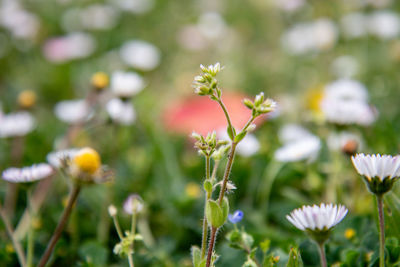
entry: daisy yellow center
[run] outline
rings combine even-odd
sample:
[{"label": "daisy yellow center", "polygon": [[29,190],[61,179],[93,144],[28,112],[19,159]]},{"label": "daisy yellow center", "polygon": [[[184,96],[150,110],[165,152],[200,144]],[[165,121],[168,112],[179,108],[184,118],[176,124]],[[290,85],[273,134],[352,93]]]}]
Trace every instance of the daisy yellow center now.
[{"label": "daisy yellow center", "polygon": [[108,86],[109,82],[109,78],[107,74],[103,72],[98,72],[94,74],[91,79],[91,82],[93,86],[99,89],[102,89]]},{"label": "daisy yellow center", "polygon": [[308,94],[307,99],[308,108],[315,112],[319,112],[321,111],[320,104],[321,106],[321,102],[324,96],[323,86],[318,86],[318,87],[311,90]]},{"label": "daisy yellow center", "polygon": [[90,174],[93,174],[100,168],[101,164],[101,160],[99,155],[98,152],[91,148],[83,148],[74,158],[73,160],[75,165],[82,171],[86,172]]},{"label": "daisy yellow center", "polygon": [[36,102],[36,94],[31,90],[24,90],[26,91],[22,91],[18,96],[18,99],[17,99],[19,106],[21,106],[23,108],[29,108],[33,106]]}]

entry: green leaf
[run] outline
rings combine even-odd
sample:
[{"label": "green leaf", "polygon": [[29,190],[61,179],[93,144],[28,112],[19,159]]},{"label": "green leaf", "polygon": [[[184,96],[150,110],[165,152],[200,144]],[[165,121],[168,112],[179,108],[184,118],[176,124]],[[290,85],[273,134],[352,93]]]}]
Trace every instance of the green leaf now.
[{"label": "green leaf", "polygon": [[218,228],[224,224],[224,214],[221,208],[216,201],[212,200],[208,200],[207,204],[206,205],[206,216],[207,220],[212,227],[214,227]]},{"label": "green leaf", "polygon": [[268,239],[266,239],[260,243],[260,247],[264,254],[267,253],[268,249],[269,251],[271,241]]},{"label": "green leaf", "polygon": [[196,246],[192,246],[191,250],[193,266],[196,267],[205,267],[206,265],[206,259],[201,260],[201,252],[200,248]]},{"label": "green leaf", "polygon": [[287,264],[286,267],[302,267],[303,265],[303,264],[300,253],[298,249],[299,248],[291,248],[289,255],[289,259]]},{"label": "green leaf", "polygon": [[234,141],[236,143],[238,143],[246,136],[247,132],[248,131],[243,131],[241,132],[237,135],[235,136]]},{"label": "green leaf", "polygon": [[225,197],[224,197],[222,202],[221,205],[223,220],[222,224],[224,224],[226,221],[228,217],[229,211],[229,202],[227,198]]},{"label": "green leaf", "polygon": [[90,241],[88,242],[83,244],[79,249],[79,254],[82,259],[87,263],[88,263],[93,266],[106,266],[107,264],[108,256],[107,258],[108,253],[108,250],[100,244],[94,241]]}]

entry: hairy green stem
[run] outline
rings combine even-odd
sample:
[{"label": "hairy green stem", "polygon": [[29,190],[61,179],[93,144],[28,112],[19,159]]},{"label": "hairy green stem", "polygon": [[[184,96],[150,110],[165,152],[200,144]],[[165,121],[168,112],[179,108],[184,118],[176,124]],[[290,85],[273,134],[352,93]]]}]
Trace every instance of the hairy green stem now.
[{"label": "hairy green stem", "polygon": [[222,100],[220,97],[217,101],[221,107],[224,113],[229,127],[231,132],[231,136],[234,137],[235,137],[235,134],[233,129],[233,125],[232,125],[230,117],[226,108],[226,107],[222,101]]},{"label": "hairy green stem", "polygon": [[379,265],[380,267],[384,267],[385,265],[385,259],[384,261],[385,254],[384,249],[385,251],[385,237],[384,220],[383,201],[383,195],[376,195],[377,204],[379,217],[379,229],[380,241],[380,245],[379,258],[380,256]]},{"label": "hairy green stem", "polygon": [[119,224],[118,220],[116,216],[112,216],[115,227],[118,235],[121,241],[122,241],[123,237],[123,233]]},{"label": "hairy green stem", "polygon": [[134,267],[133,255],[134,251],[135,234],[136,228],[136,224],[137,216],[136,212],[134,212],[132,213],[131,228],[131,235],[133,236],[133,240],[131,246],[131,253],[128,254],[128,259],[129,265],[130,267]]},{"label": "hairy green stem", "polygon": [[[208,225],[206,215],[206,205],[208,200],[210,199],[211,195],[209,192],[206,192],[205,201],[204,213],[203,224],[202,239],[201,252],[201,256],[202,260],[205,256],[205,253],[207,244],[208,230]],[[206,180],[209,180],[210,178],[210,156],[207,155],[205,158],[206,160]]]},{"label": "hairy green stem", "polygon": [[70,192],[68,203],[60,219],[58,224],[42,257],[39,262],[39,263],[37,267],[44,267],[49,259],[57,242],[61,236],[61,235],[70,215],[74,205],[80,192],[81,188],[79,185],[74,184]]},{"label": "hairy green stem", "polygon": [[[220,206],[222,202],[225,194],[227,182],[228,182],[235,154],[237,143],[233,142],[232,143],[231,148],[229,153],[228,160],[225,170],[223,180],[221,187],[218,201]],[[215,242],[216,234],[218,229],[214,227],[212,227],[210,241],[207,258],[206,267],[210,267],[211,259],[213,251],[214,245],[215,247]]]},{"label": "hairy green stem", "polygon": [[26,261],[24,253],[21,245],[18,241],[14,235],[14,232],[11,224],[5,212],[1,206],[0,204],[0,216],[4,223],[6,231],[10,238],[17,255],[18,260],[20,264],[22,267],[26,267]]},{"label": "hairy green stem", "polygon": [[319,253],[320,255],[321,267],[327,267],[327,263],[326,256],[325,252],[324,243],[318,243]]}]

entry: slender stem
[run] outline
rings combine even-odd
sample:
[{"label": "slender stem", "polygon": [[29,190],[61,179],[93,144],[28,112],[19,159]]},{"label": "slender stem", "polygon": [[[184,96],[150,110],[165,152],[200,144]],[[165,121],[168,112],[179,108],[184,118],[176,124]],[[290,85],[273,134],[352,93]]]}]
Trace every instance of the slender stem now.
[{"label": "slender stem", "polygon": [[231,136],[235,137],[235,136],[232,123],[231,124],[231,120],[227,110],[226,107],[222,101],[222,100],[220,97],[217,101],[221,107],[225,115],[228,125],[230,128],[231,132]]},{"label": "slender stem", "polygon": [[[208,230],[208,225],[206,215],[206,208],[205,208],[204,209],[203,227],[202,236],[201,255],[202,260],[205,256],[205,253],[207,244]],[[210,157],[208,156],[205,157],[206,161],[206,180],[209,180],[210,178]],[[206,192],[205,201],[205,207],[206,207],[207,201],[209,200],[210,196],[209,192]]]},{"label": "slender stem", "polygon": [[134,267],[133,257],[131,253],[129,253],[128,256],[128,262],[130,267]]},{"label": "slender stem", "polygon": [[320,255],[321,267],[327,267],[327,263],[326,256],[325,252],[324,243],[318,243],[319,253]]},{"label": "slender stem", "polygon": [[71,190],[68,203],[64,211],[54,232],[42,257],[39,262],[38,266],[36,267],[44,267],[47,262],[49,259],[55,246],[61,235],[70,215],[74,205],[80,192],[81,188],[79,185],[74,184]]},{"label": "slender stem", "polygon": [[384,267],[385,265],[384,255],[385,243],[385,239],[384,220],[383,201],[383,195],[376,195],[378,209],[379,219],[379,224],[380,244],[380,253],[379,251],[380,258],[379,265],[380,267]]},{"label": "slender stem", "polygon": [[34,231],[32,223],[35,218],[35,214],[34,210],[32,206],[31,199],[32,201],[31,194],[31,188],[28,188],[27,191],[27,206],[30,214],[31,220],[30,224],[29,225],[28,239],[27,246],[27,267],[33,267],[34,243]]},{"label": "slender stem", "polygon": [[17,255],[18,259],[19,262],[22,267],[26,267],[26,261],[24,253],[21,245],[16,238],[15,238],[13,229],[11,224],[5,212],[1,206],[0,207],[0,216],[4,223],[6,230],[6,231],[10,238]]},{"label": "slender stem", "polygon": [[212,227],[211,231],[211,235],[209,245],[208,252],[207,256],[206,267],[210,267],[212,254],[213,254],[214,244],[215,246],[216,234],[218,229],[216,227]]},{"label": "slender stem", "polygon": [[211,178],[210,178],[212,183],[214,183],[214,182],[216,178],[216,174],[219,166],[220,160],[215,160],[214,163],[213,172],[212,170]]},{"label": "slender stem", "polygon": [[117,218],[116,216],[111,217],[113,218],[113,221],[119,237],[122,242],[123,236],[123,234]]}]

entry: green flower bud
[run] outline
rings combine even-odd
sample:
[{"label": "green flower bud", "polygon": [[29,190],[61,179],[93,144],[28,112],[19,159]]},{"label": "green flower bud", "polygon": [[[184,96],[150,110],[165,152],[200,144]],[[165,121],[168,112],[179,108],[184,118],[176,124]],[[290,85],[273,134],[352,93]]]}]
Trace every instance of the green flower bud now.
[{"label": "green flower bud", "polygon": [[213,186],[210,180],[206,180],[203,185],[204,189],[207,193],[211,194],[213,189]]},{"label": "green flower bud", "polygon": [[254,104],[251,100],[247,99],[243,99],[243,103],[247,108],[252,109],[253,109],[254,105]]},{"label": "green flower bud", "polygon": [[257,107],[259,107],[264,100],[264,93],[262,92],[260,93],[258,95],[257,94],[255,98],[254,105]]},{"label": "green flower bud", "polygon": [[206,216],[207,220],[212,227],[218,228],[222,226],[226,221],[228,216],[229,210],[229,203],[227,199],[228,198],[224,198],[220,206],[216,201],[212,200],[208,200],[207,204],[206,205]]}]

